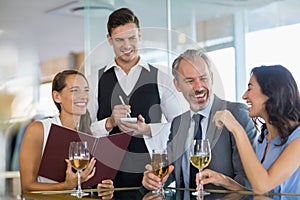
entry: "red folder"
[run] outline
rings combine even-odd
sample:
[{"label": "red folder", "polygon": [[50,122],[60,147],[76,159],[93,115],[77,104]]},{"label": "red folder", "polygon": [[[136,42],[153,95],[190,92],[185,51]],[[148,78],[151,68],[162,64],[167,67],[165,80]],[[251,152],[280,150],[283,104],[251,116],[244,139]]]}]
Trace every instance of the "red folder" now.
[{"label": "red folder", "polygon": [[95,165],[96,169],[95,175],[91,179],[86,182],[82,183],[82,188],[89,188],[99,183],[105,179],[114,179],[116,174],[119,169],[127,148],[131,139],[132,133],[120,133],[104,137],[97,137],[80,132],[75,131],[58,125],[52,124],[45,148],[42,158],[39,170],[38,175],[59,182],[65,181],[65,173],[67,166],[65,159],[68,159],[68,151],[70,142],[75,141],[87,141],[88,147],[91,157],[95,157],[97,161]]}]

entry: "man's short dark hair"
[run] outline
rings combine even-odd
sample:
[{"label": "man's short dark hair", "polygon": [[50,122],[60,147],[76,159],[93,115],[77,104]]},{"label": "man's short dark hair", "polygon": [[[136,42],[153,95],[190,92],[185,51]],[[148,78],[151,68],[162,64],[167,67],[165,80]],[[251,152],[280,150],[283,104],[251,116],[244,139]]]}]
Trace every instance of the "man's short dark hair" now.
[{"label": "man's short dark hair", "polygon": [[135,23],[138,29],[140,27],[139,24],[139,20],[131,10],[127,8],[121,8],[117,10],[110,14],[107,24],[107,28],[109,36],[111,36],[112,29],[130,23]]}]

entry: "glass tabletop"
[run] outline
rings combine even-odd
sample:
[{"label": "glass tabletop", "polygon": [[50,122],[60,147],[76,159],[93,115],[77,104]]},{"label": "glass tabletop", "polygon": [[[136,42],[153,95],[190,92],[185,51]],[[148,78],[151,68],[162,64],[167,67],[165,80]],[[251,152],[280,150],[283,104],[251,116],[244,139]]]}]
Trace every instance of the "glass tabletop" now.
[{"label": "glass tabletop", "polygon": [[[103,199],[126,200],[132,200],[130,199],[139,200],[157,200],[161,199],[170,200],[203,200],[218,199],[229,200],[242,199],[269,200],[273,199],[288,200],[300,199],[300,194],[280,194],[270,193],[263,195],[255,195],[251,192],[243,191],[236,192],[224,190],[207,190],[210,194],[203,197],[199,197],[191,195],[192,192],[196,190],[192,189],[180,188],[167,188],[167,194],[163,197],[159,196],[148,191],[143,188],[137,187],[132,187],[130,188],[116,188],[112,191],[110,191],[110,194],[103,197],[98,197],[98,192],[107,192],[107,190],[98,190],[94,189],[84,190],[84,191],[89,193],[89,196],[84,197],[80,199]],[[27,200],[50,199],[78,199],[70,194],[73,190],[67,190],[65,191],[43,191],[27,193],[24,193],[13,199]]]}]

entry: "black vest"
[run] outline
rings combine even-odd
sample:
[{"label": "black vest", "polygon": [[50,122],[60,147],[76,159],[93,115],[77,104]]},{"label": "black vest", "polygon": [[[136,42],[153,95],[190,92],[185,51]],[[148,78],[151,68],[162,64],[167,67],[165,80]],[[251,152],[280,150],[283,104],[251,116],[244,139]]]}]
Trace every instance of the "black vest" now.
[{"label": "black vest", "polygon": [[[140,114],[144,117],[146,123],[161,123],[161,117],[160,100],[157,81],[157,69],[150,65],[150,72],[143,68],[139,78],[131,93],[127,96],[123,91],[118,83],[117,78],[114,72],[114,68],[111,68],[104,73],[104,68],[99,70],[98,95],[98,101],[99,109],[97,115],[98,120],[106,118],[111,115],[113,107],[118,104],[121,104],[119,97],[120,94],[123,98],[126,104],[131,105],[131,116],[136,117]],[[142,179],[145,169],[145,165],[150,163],[150,156],[142,136],[134,137],[131,140],[121,166],[114,180],[114,186],[118,187],[141,186]],[[120,132],[119,128],[116,127],[109,133],[112,134]]]}]

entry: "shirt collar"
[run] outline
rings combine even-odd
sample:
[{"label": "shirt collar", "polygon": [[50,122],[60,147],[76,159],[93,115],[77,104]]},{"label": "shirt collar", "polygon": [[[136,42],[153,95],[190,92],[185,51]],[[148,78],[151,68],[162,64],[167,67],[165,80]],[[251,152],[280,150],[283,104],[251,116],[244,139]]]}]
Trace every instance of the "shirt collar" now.
[{"label": "shirt collar", "polygon": [[[140,58],[138,63],[134,66],[133,67],[139,66],[146,69],[146,70],[150,71],[150,68],[147,62],[144,60]],[[120,69],[122,68],[116,64],[118,63],[114,62],[116,61],[114,60],[106,66],[104,72],[105,72],[111,68],[116,67],[118,67]]]},{"label": "shirt collar", "polygon": [[208,118],[211,110],[214,99],[214,95],[212,95],[210,100],[208,104],[204,109],[200,110],[197,112],[196,113],[192,111],[190,111],[191,117],[191,119],[194,114],[199,114],[205,117],[206,118]]}]

